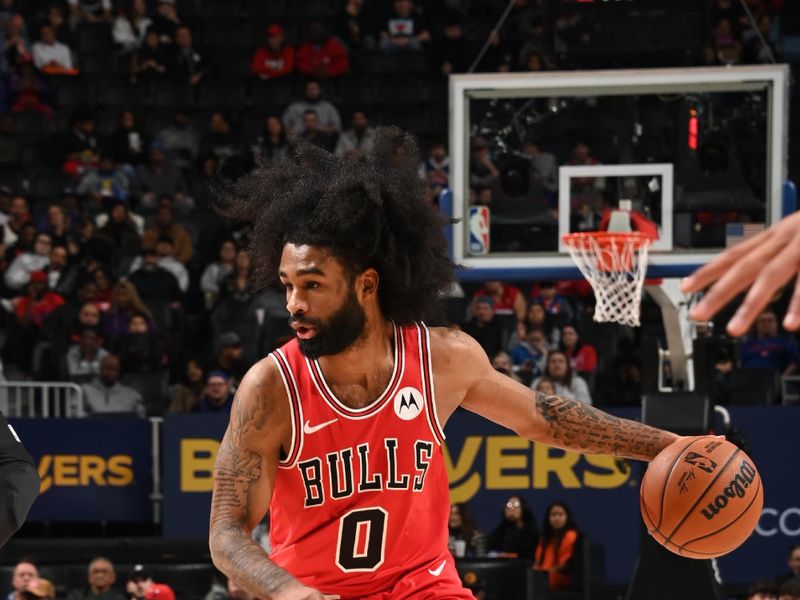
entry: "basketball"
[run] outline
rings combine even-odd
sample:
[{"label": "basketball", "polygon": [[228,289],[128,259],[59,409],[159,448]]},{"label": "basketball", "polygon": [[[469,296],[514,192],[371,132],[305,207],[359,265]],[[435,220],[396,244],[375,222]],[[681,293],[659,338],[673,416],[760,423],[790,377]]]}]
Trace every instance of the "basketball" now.
[{"label": "basketball", "polygon": [[741,450],[733,444],[715,436],[698,436],[680,440],[661,451],[649,465],[642,481],[640,497],[641,513],[650,535],[667,549],[681,556],[699,559],[707,559],[727,554],[742,544],[753,532],[761,513],[763,502],[763,486],[754,462]]}]

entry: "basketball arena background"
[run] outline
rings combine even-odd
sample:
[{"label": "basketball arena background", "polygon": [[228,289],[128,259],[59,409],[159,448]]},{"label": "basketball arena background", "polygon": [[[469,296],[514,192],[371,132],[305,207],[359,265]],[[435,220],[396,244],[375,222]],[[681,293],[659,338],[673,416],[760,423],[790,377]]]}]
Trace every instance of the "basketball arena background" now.
[{"label": "basketball arena background", "polygon": [[[534,326],[527,304],[545,306],[543,332],[551,351],[562,345],[564,327],[573,327],[587,352],[569,351],[593,403],[617,415],[640,419],[642,395],[682,388],[671,376],[661,312],[653,300],[644,298],[641,328],[592,323],[593,296],[558,241],[564,232],[597,229],[601,212],[626,197],[659,226],[661,237],[651,263],[653,277],[679,277],[795,210],[799,126],[800,4],[785,0],[80,0],[3,0],[0,4],[0,174],[2,374],[0,404],[38,463],[43,488],[25,527],[0,554],[0,592],[10,591],[10,574],[18,559],[32,556],[61,595],[85,585],[86,564],[100,554],[116,562],[120,587],[133,563],[144,563],[183,598],[203,597],[214,580],[206,542],[213,462],[227,421],[224,407],[243,372],[288,336],[280,292],[253,290],[248,283],[247,230],[212,213],[209,198],[221,164],[256,151],[276,166],[289,155],[292,134],[344,155],[358,155],[369,145],[374,125],[398,125],[418,137],[431,204],[462,221],[448,230],[461,284],[443,303],[442,321],[471,331],[502,370],[529,383],[544,372],[543,358],[516,328],[517,319]],[[723,335],[734,305],[701,331],[695,329],[694,387],[722,408],[702,423],[745,447],[758,466],[766,489],[764,513],[750,541],[714,565],[729,597],[740,597],[749,584],[785,573],[788,547],[800,542],[800,478],[795,462],[800,421],[797,337],[778,329],[792,289],[773,299],[775,321],[739,340]],[[507,496],[525,496],[539,524],[551,500],[566,499],[592,546],[584,598],[622,598],[637,563],[642,527],[637,496],[643,464],[567,453],[526,441],[469,413],[458,411],[446,427],[452,502],[467,502],[487,535],[497,525]],[[472,299],[493,295],[484,282],[503,283],[487,320],[476,314]],[[476,564],[489,582],[494,563]],[[104,412],[113,386],[116,411]]]}]

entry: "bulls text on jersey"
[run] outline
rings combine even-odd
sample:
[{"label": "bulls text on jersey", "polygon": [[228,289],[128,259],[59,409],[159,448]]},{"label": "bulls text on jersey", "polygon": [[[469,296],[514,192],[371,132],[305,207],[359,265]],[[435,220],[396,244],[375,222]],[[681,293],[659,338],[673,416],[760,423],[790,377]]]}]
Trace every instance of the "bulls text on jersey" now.
[{"label": "bulls text on jersey", "polygon": [[[410,490],[420,492],[424,489],[425,479],[433,456],[434,446],[431,441],[417,440],[411,448],[398,448],[398,440],[394,438],[385,438],[383,448],[371,448],[369,442],[328,453],[323,457],[315,457],[299,462],[297,466],[305,486],[305,507],[312,507],[322,505],[326,499],[339,500],[350,497],[355,493],[398,490]],[[413,451],[415,468],[414,473],[399,473],[398,468],[398,452]],[[375,472],[370,469],[370,456],[372,452],[384,452],[386,457],[386,472]]]}]

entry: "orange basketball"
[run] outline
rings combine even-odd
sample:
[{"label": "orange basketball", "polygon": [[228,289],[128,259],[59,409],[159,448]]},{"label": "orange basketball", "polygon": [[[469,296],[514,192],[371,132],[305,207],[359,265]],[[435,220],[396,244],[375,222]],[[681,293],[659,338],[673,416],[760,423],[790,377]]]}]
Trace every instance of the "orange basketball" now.
[{"label": "orange basketball", "polygon": [[661,451],[649,465],[642,480],[640,499],[641,512],[650,535],[667,549],[681,556],[700,559],[717,557],[730,552],[743,543],[753,532],[761,513],[763,502],[763,485],[753,461],[742,451],[731,443],[715,436],[698,436],[679,440]]}]

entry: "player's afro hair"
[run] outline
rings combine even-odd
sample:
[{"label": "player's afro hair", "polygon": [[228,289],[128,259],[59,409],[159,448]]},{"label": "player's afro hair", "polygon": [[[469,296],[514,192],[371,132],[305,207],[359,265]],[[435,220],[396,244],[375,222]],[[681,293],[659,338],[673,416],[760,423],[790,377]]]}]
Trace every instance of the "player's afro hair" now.
[{"label": "player's afro hair", "polygon": [[254,225],[249,247],[254,269],[254,286],[277,285],[280,258],[285,243],[314,245],[328,248],[354,276],[370,266],[379,273],[379,301],[384,316],[404,325],[435,313],[437,301],[453,282],[453,264],[447,255],[443,229],[448,223],[426,199],[426,184],[420,177],[418,151],[413,138],[396,128],[377,128],[372,150],[365,157],[356,159],[340,158],[302,140],[296,141],[292,158],[274,166],[259,161],[251,171],[224,188],[216,196],[216,209],[225,215]]}]

